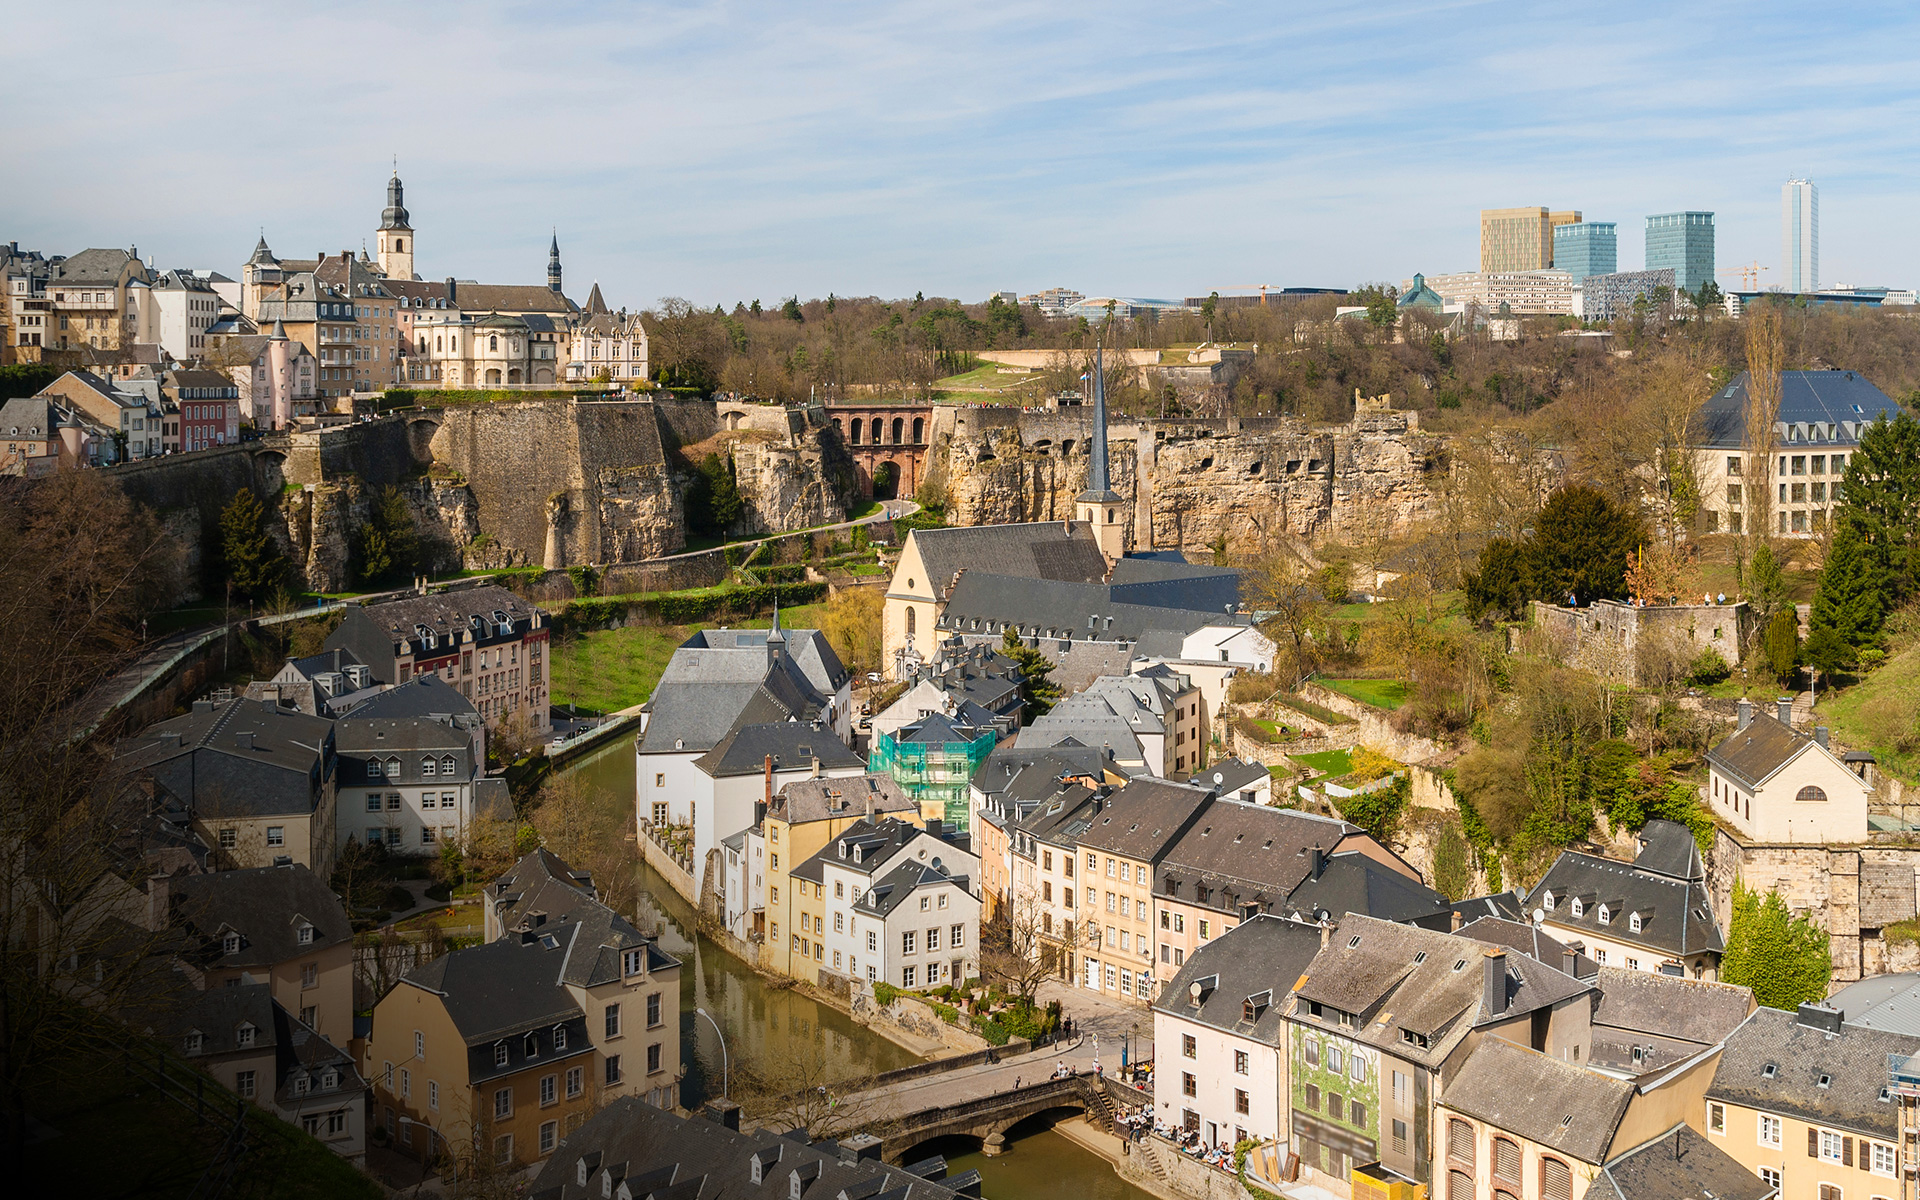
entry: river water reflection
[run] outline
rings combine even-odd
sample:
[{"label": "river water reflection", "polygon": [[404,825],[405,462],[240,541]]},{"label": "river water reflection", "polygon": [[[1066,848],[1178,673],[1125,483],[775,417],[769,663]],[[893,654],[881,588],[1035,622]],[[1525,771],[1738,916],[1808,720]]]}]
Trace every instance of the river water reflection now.
[{"label": "river water reflection", "polygon": [[[735,1065],[744,1060],[772,1061],[799,1053],[823,1053],[832,1077],[855,1077],[904,1067],[920,1060],[911,1052],[858,1024],[837,1009],[817,1003],[791,990],[777,988],[696,930],[691,906],[643,863],[637,865],[642,893],[638,915],[644,924],[659,928],[662,947],[682,960],[681,1043],[685,1067],[682,1104],[692,1110],[720,1092],[722,1054],[713,1030],[694,1010],[704,1007],[725,1031],[727,1051]],[[1122,1181],[1107,1162],[1048,1129],[1012,1141],[1009,1154],[989,1159],[965,1142],[940,1143],[930,1149],[947,1154],[952,1171],[980,1170],[986,1200],[1153,1200],[1150,1194]],[[567,771],[629,805],[635,793],[635,764],[630,737],[618,737],[608,746],[576,762]]]}]

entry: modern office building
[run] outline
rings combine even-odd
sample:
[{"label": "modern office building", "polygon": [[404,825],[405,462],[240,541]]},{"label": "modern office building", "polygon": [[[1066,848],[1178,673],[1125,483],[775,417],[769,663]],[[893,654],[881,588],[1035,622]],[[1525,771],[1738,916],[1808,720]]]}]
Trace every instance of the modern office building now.
[{"label": "modern office building", "polygon": [[1588,275],[1605,275],[1618,271],[1617,226],[1610,222],[1581,222],[1554,226],[1552,230],[1553,247],[1551,264],[1554,269],[1568,272],[1576,286]]},{"label": "modern office building", "polygon": [[1817,186],[1808,179],[1791,179],[1782,186],[1782,243],[1781,252],[1784,289],[1790,293],[1806,293],[1819,291],[1819,206]]},{"label": "modern office building", "polygon": [[1481,273],[1535,271],[1554,266],[1554,230],[1560,226],[1578,224],[1582,215],[1577,211],[1552,212],[1542,206],[1481,210]]},{"label": "modern office building", "polygon": [[1675,283],[1675,272],[1671,267],[1658,270],[1590,274],[1576,284],[1575,295],[1576,314],[1589,321],[1611,321],[1632,311],[1634,304],[1643,297],[1652,299],[1662,287],[1671,292]]},{"label": "modern office building", "polygon": [[[1420,283],[1441,297],[1446,306],[1477,305],[1484,314],[1494,314],[1504,302],[1515,315],[1564,315],[1574,313],[1574,283],[1564,271],[1550,269],[1526,272],[1468,272],[1420,277]],[[1405,281],[1402,291],[1413,290],[1415,281]]]},{"label": "modern office building", "polygon": [[1647,217],[1645,252],[1645,269],[1650,271],[1671,268],[1675,275],[1675,288],[1692,293],[1715,278],[1714,218],[1713,212],[1686,211],[1651,215]]}]

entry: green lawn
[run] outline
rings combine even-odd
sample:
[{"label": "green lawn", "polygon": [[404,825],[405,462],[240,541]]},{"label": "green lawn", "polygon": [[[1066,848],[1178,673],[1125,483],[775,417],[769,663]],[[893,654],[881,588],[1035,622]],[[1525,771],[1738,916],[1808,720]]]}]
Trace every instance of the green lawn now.
[{"label": "green lawn", "polygon": [[1876,756],[1878,768],[1910,783],[1920,781],[1920,739],[1914,735],[1916,714],[1920,714],[1920,647],[1894,655],[1860,682],[1843,690],[1822,695],[1817,710],[1822,722],[1831,726],[1836,737],[1846,745],[1868,749]]},{"label": "green lawn", "polygon": [[1365,704],[1387,710],[1395,710],[1403,705],[1407,697],[1407,687],[1402,681],[1387,679],[1338,679],[1322,678],[1317,680],[1322,686]]},{"label": "green lawn", "polygon": [[1351,770],[1350,753],[1344,749],[1290,756],[1293,760],[1306,766],[1322,777],[1336,777],[1345,775]]},{"label": "green lawn", "polygon": [[[573,704],[607,713],[647,701],[674,651],[696,630],[718,624],[711,622],[685,626],[632,626],[593,632],[567,640],[554,647],[552,667],[552,699],[555,704]],[[783,628],[816,628],[825,608],[824,603],[783,609],[781,615]],[[727,622],[734,628],[764,628],[770,625],[769,617]]]}]

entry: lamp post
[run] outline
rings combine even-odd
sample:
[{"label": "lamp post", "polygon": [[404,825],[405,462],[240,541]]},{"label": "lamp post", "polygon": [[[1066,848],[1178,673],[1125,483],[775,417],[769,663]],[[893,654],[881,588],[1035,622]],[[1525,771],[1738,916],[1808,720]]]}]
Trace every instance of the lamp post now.
[{"label": "lamp post", "polygon": [[432,1138],[436,1137],[443,1141],[448,1140],[426,1120],[418,1120],[406,1115],[400,1115],[399,1124],[404,1127],[418,1124],[431,1135],[427,1149],[427,1153],[422,1160],[421,1182],[424,1182],[430,1169],[433,1158],[433,1143]]},{"label": "lamp post", "polygon": [[720,1044],[723,1060],[723,1100],[730,1100],[729,1087],[729,1080],[730,1064],[724,1034],[717,1022],[703,1007],[696,1007],[696,1013],[705,1018],[714,1029]]}]

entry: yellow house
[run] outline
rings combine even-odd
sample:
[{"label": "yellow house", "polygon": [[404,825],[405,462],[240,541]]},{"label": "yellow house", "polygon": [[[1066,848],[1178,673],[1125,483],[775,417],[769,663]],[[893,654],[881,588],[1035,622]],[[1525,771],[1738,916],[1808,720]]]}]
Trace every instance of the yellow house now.
[{"label": "yellow house", "polygon": [[[870,774],[858,777],[805,779],[787,783],[773,798],[762,824],[764,843],[767,929],[783,929],[784,936],[767,935],[762,966],[810,982],[817,979],[815,952],[826,914],[824,894],[817,880],[802,890],[791,873],[859,820],[889,816],[915,824],[923,824],[918,807],[890,777]],[[807,943],[806,963],[799,960],[801,943]]]},{"label": "yellow house", "polygon": [[1153,874],[1163,857],[1208,807],[1211,794],[1202,789],[1151,778],[1136,779],[1114,794],[1078,839],[1081,976],[1079,986],[1145,1005],[1154,998]]},{"label": "yellow house", "polygon": [[534,852],[489,889],[489,925],[504,930],[492,943],[450,953],[408,974],[376,1006],[363,1069],[374,1084],[374,1121],[392,1145],[427,1160],[521,1164],[542,1160],[590,1113],[615,1098],[633,1097],[666,1109],[678,1104],[680,962],[592,896],[591,886],[547,852]]},{"label": "yellow house", "polygon": [[1908,1144],[1919,1124],[1913,1098],[1896,1091],[1892,1068],[1920,1052],[1920,1038],[1845,1023],[1839,1010],[1805,1004],[1795,1013],[1760,1007],[1728,1037],[1701,1114],[1709,1141],[1787,1197],[1815,1200],[1889,1200],[1910,1195]]}]

